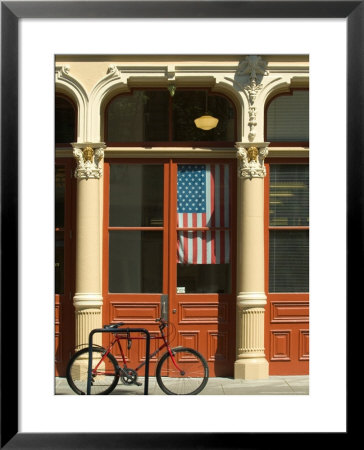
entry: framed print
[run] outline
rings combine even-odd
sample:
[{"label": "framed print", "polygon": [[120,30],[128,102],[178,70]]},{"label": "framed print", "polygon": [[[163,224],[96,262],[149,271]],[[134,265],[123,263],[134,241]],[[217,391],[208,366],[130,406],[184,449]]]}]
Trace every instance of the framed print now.
[{"label": "framed print", "polygon": [[[363,2],[337,1],[200,1],[20,2],[1,2],[1,370],[1,448],[144,448],[252,448],[278,436],[283,447],[287,443],[285,433],[301,433],[303,439],[313,433],[337,432],[344,438],[348,436],[345,426],[346,379],[345,318],[349,298],[360,295],[358,283],[363,271],[363,184],[362,177],[363,115],[361,99],[363,95]],[[280,53],[310,55],[310,138],[312,165],[312,242],[315,259],[310,275],[310,296],[313,287],[312,321],[313,359],[312,388],[309,396],[301,396],[296,406],[288,396],[245,396],[220,399],[212,395],[183,398],[126,396],[122,398],[51,396],[54,377],[47,359],[54,350],[53,336],[49,336],[50,305],[49,290],[54,286],[53,223],[54,196],[50,187],[54,182],[54,115],[54,62],[57,67],[56,76],[69,79],[81,95],[88,96],[61,65],[74,55],[191,55],[252,55]],[[331,362],[340,385],[336,393],[337,410],[324,401],[330,394],[323,386],[335,387],[335,382],[326,383],[322,381]],[[170,160],[164,170],[166,180],[177,179],[177,169]],[[327,410],[332,410],[331,424],[314,421]],[[91,161],[97,148],[82,147],[79,152]],[[177,286],[180,297],[189,289],[187,281]],[[116,136],[106,141],[115,146],[127,138]],[[302,72],[297,71],[296,86],[303,91]],[[302,416],[293,425],[289,420],[299,409]],[[148,232],[154,227],[162,229],[160,222],[153,217]],[[297,320],[302,329],[300,345],[305,346],[305,329]],[[201,70],[197,64],[186,68],[185,73]],[[138,90],[138,66],[136,62],[134,89]],[[166,78],[173,80],[173,67],[167,67]],[[105,163],[105,179],[114,176]],[[119,289],[120,280],[116,277],[109,283]],[[158,273],[147,288],[153,292]],[[284,329],[277,342],[287,339],[288,334]],[[106,76],[112,78],[115,70],[110,66]],[[60,102],[64,112],[65,97],[61,91]],[[250,131],[254,133],[254,119],[250,116]],[[224,142],[237,140],[233,132]],[[257,161],[250,146],[249,159]],[[84,83],[93,84],[91,73]],[[88,136],[85,125],[79,133]],[[95,115],[92,123],[103,122]],[[302,351],[301,361],[305,362],[306,354]]]}]

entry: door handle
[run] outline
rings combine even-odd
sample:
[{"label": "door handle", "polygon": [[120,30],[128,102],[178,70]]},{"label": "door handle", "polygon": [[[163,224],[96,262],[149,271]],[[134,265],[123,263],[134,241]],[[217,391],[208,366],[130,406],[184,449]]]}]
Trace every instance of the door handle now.
[{"label": "door handle", "polygon": [[168,295],[162,293],[160,301],[161,309],[161,318],[165,320],[168,320]]}]

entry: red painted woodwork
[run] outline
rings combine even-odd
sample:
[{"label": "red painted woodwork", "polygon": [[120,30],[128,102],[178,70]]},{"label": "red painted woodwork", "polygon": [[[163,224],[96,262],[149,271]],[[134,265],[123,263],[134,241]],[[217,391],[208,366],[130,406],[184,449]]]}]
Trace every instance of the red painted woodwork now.
[{"label": "red painted woodwork", "polygon": [[[236,302],[235,257],[234,246],[231,244],[231,282],[232,290],[230,294],[177,294],[177,263],[176,259],[177,239],[177,163],[192,163],[187,160],[105,160],[104,173],[104,217],[103,240],[103,323],[123,322],[131,327],[135,326],[147,328],[155,336],[158,330],[155,319],[160,316],[160,294],[169,294],[169,322],[168,333],[172,346],[187,346],[198,350],[208,361],[211,376],[232,376],[235,357],[235,306]],[[110,165],[114,162],[149,164],[164,164],[164,210],[163,227],[157,227],[163,230],[163,292],[155,294],[122,294],[110,293],[108,289],[109,263],[109,189]],[[145,349],[143,340],[135,340],[131,349],[127,354],[131,367],[135,367],[144,359]],[[223,161],[231,164],[232,194],[231,206],[236,204],[236,161]],[[235,206],[232,206],[231,235],[235,237],[236,229]],[[150,366],[151,374],[154,374],[157,358],[153,358]],[[151,352],[157,348],[158,341],[151,340]],[[105,346],[109,338],[106,334],[103,337]],[[207,161],[193,159],[194,163],[203,163]],[[213,160],[208,162],[222,162]],[[124,229],[133,229],[132,226]]]},{"label": "red painted woodwork", "polygon": [[[307,375],[309,371],[309,293],[271,293],[268,291],[269,287],[269,230],[279,228],[277,227],[269,227],[269,162],[280,163],[292,163],[297,164],[301,163],[308,164],[308,159],[284,159],[279,158],[272,160],[267,160],[268,164],[266,164],[267,174],[265,181],[265,287],[267,295],[267,302],[265,316],[265,351],[266,357],[269,363],[269,375]],[[280,227],[283,229],[307,229],[307,227]]]},{"label": "red painted woodwork", "polygon": [[75,337],[74,322],[74,309],[73,304],[75,263],[74,259],[75,251],[75,240],[73,234],[75,227],[75,199],[76,183],[73,174],[75,164],[73,159],[60,158],[56,160],[56,166],[60,166],[64,167],[65,173],[64,228],[56,228],[57,239],[63,237],[64,241],[64,286],[62,294],[55,293],[55,376],[65,376],[67,365],[74,348]]}]

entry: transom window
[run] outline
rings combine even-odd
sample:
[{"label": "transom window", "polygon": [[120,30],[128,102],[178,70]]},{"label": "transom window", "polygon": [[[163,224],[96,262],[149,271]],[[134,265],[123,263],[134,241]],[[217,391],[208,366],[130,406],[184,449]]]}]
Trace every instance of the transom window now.
[{"label": "transom window", "polygon": [[274,145],[285,145],[290,144],[298,146],[308,146],[309,138],[309,93],[308,89],[297,89],[288,94],[282,94],[275,97],[268,104],[266,112],[266,140]]},{"label": "transom window", "polygon": [[68,146],[71,142],[75,142],[77,139],[76,134],[76,108],[73,103],[70,99],[62,95],[57,94],[55,98],[55,142],[57,146]]},{"label": "transom window", "polygon": [[[105,128],[105,140],[108,146],[135,145],[149,146],[164,145],[185,145],[192,146],[196,144],[218,146],[233,146],[236,139],[236,112],[233,103],[226,97],[220,94],[211,93],[208,89],[194,89],[178,88],[172,97],[165,87],[164,89],[134,89],[131,93],[121,94],[113,98],[106,107]],[[217,127],[210,130],[203,130],[196,127],[194,120],[207,112],[220,120]]]}]

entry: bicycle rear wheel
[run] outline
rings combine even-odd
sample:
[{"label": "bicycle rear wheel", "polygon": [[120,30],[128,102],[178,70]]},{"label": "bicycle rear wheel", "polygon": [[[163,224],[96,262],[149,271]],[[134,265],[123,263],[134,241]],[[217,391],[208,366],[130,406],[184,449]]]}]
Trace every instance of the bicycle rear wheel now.
[{"label": "bicycle rear wheel", "polygon": [[[108,354],[104,361],[102,361],[96,372],[92,373],[91,389],[90,393],[93,395],[107,395],[115,388],[119,380],[118,369],[118,365],[116,360],[112,354]],[[89,348],[83,348],[83,349],[75,353],[68,363],[66,374],[67,380],[69,385],[74,392],[79,395],[87,395],[88,366]],[[103,348],[93,347],[92,352],[92,370],[96,367],[101,360],[105,350]]]},{"label": "bicycle rear wheel", "polygon": [[194,395],[199,393],[203,390],[207,383],[209,375],[209,371],[207,363],[201,354],[195,350],[188,348],[181,347],[172,349],[172,353],[176,363],[175,365],[169,353],[165,353],[160,360],[156,369],[156,377],[158,384],[162,391],[169,395]]}]

